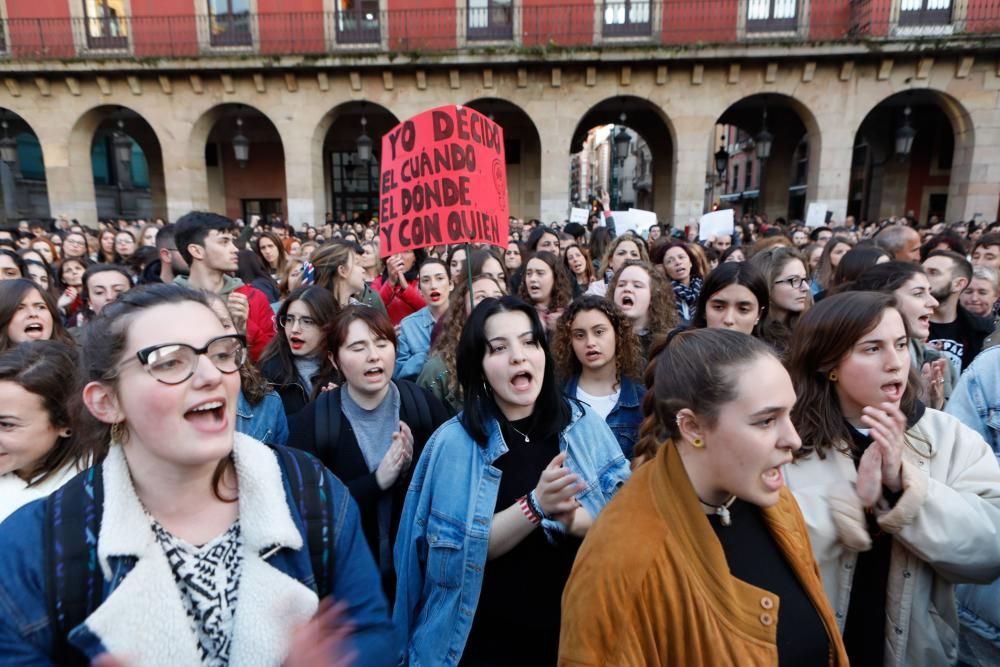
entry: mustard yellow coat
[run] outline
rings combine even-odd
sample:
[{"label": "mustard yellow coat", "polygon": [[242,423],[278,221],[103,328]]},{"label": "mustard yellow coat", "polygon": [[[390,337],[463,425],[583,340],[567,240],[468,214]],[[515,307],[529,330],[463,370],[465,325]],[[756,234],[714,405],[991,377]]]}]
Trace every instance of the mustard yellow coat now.
[{"label": "mustard yellow coat", "polygon": [[[730,574],[725,554],[695,494],[675,447],[669,441],[652,461],[642,466],[603,511],[582,545],[563,595],[559,664],[567,667],[583,665],[769,666],[778,665],[776,638],[780,601],[776,595],[736,579]],[[848,665],[846,653],[811,550],[806,526],[793,496],[784,488],[776,505],[763,510],[764,519],[823,622],[830,640],[830,666]]]}]

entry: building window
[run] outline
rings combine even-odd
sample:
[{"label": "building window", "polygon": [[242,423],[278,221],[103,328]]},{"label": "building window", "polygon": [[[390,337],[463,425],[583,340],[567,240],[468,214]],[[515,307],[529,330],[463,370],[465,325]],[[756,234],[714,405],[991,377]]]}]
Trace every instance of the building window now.
[{"label": "building window", "polygon": [[128,33],[124,0],[83,0],[84,16],[88,49],[120,49],[127,48]]},{"label": "building window", "polygon": [[374,155],[368,163],[360,162],[355,152],[332,152],[331,157],[331,171],[333,202],[333,212],[337,218],[343,213],[349,221],[353,218],[353,214],[370,215],[379,210],[379,169],[378,160]]},{"label": "building window", "polygon": [[604,0],[604,17],[603,32],[604,36],[647,36],[651,34],[651,2],[647,0]]},{"label": "building window", "polygon": [[208,0],[210,46],[251,46],[253,41],[249,0]]},{"label": "building window", "polygon": [[337,19],[337,42],[347,44],[364,44],[380,42],[379,0],[338,0]]},{"label": "building window", "polygon": [[512,0],[468,0],[468,39],[507,40],[512,39],[513,17]]},{"label": "building window", "polygon": [[794,159],[794,171],[793,175],[792,186],[803,186],[807,185],[808,179],[809,153],[809,147],[807,138],[803,136],[796,148]]},{"label": "building window", "polygon": [[753,175],[753,161],[748,161],[746,165],[747,169],[745,174],[744,185],[744,190],[748,191],[752,189],[753,181],[752,177]]},{"label": "building window", "polygon": [[767,32],[796,30],[797,26],[797,0],[747,0],[747,31],[765,31]]},{"label": "building window", "polygon": [[899,25],[904,26],[947,25],[951,23],[952,17],[952,0],[901,0],[900,8]]},{"label": "building window", "polygon": [[735,163],[732,167],[732,185],[729,191],[731,192],[735,192],[739,191],[739,165]]}]

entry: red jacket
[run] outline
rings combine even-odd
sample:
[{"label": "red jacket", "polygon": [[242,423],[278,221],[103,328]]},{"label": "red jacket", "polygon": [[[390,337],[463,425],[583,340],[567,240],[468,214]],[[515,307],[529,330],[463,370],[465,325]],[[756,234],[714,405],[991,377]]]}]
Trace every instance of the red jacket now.
[{"label": "red jacket", "polygon": [[244,285],[232,291],[245,295],[249,303],[249,310],[246,327],[247,331],[247,338],[251,360],[256,363],[267,345],[276,334],[275,321],[275,315],[267,298],[260,290],[249,285]]},{"label": "red jacket", "polygon": [[382,276],[378,276],[371,285],[372,289],[378,292],[387,310],[390,319],[394,325],[398,325],[403,318],[419,310],[427,305],[419,290],[416,280],[409,280],[405,289],[383,280]]}]

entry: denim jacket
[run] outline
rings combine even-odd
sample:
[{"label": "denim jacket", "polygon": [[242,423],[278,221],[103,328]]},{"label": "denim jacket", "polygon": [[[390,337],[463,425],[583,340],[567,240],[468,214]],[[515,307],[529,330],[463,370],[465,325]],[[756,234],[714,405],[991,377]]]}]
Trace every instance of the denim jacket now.
[{"label": "denim jacket", "polygon": [[435,322],[428,307],[424,307],[414,313],[403,318],[400,324],[400,329],[394,374],[394,379],[404,379],[415,380],[419,375],[428,355],[431,343],[431,335]]},{"label": "denim jacket", "polygon": [[239,394],[237,407],[236,430],[266,444],[280,446],[286,446],[289,432],[287,419],[280,396],[272,390],[268,389],[262,401],[255,406],[251,406],[241,389]]},{"label": "denim jacket", "polygon": [[[102,521],[97,546],[101,586],[99,607],[69,633],[69,642],[91,659],[107,651],[143,667],[200,664],[197,644],[169,565],[137,497],[120,447],[113,447],[102,465],[104,496]],[[308,621],[319,605],[302,516],[293,499],[289,478],[283,473],[271,449],[238,433],[233,454],[240,486],[240,521],[244,556],[233,633],[231,664],[279,664],[283,659],[292,626]],[[50,667],[53,663],[54,635],[48,607],[45,547],[46,502],[41,499],[21,508],[0,526],[0,662],[7,667]],[[326,472],[335,515],[331,559],[333,599],[347,603],[347,614],[354,627],[348,639],[361,665],[389,665],[397,653],[377,570],[360,527],[358,510],[344,485]],[[84,483],[84,472],[67,485]]]},{"label": "denim jacket", "polygon": [[[983,349],[966,370],[949,398],[945,411],[979,433],[1000,459],[1000,346]],[[960,658],[971,665],[997,664],[1000,660],[1000,579],[989,585],[975,585],[963,584],[955,587],[959,605],[959,617],[962,624],[960,642]]]},{"label": "denim jacket", "polygon": [[[398,664],[435,666],[457,666],[465,647],[479,600],[501,473],[492,463],[508,451],[495,418],[489,421],[487,446],[476,444],[460,422],[461,414],[442,425],[429,440],[417,464],[407,494],[395,547],[397,590],[393,620],[398,637],[396,646],[403,646]],[[576,497],[594,519],[630,474],[628,464],[607,424],[592,409],[572,400],[572,419],[559,438],[560,449],[568,452],[566,466],[580,475],[587,488]],[[557,541],[566,532],[562,524],[548,519],[542,524],[549,541]]]},{"label": "denim jacket", "polygon": [[[620,392],[618,401],[605,420],[614,434],[626,458],[631,460],[634,447],[638,439],[639,428],[643,418],[641,407],[641,403],[646,391],[644,387],[627,377],[622,376],[620,384]],[[576,394],[579,382],[579,375],[573,375],[566,384],[565,393],[569,398],[576,399]]]}]

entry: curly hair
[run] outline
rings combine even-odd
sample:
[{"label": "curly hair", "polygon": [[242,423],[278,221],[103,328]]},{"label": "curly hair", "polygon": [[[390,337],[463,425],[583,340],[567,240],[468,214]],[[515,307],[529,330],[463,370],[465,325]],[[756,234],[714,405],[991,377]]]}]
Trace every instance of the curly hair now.
[{"label": "curly hair", "polygon": [[541,251],[536,253],[524,264],[525,270],[525,277],[522,281],[517,295],[526,302],[532,304],[534,303],[529,294],[526,277],[528,264],[532,261],[537,260],[544,262],[549,268],[553,275],[553,285],[547,306],[550,311],[558,310],[566,307],[572,299],[572,288],[568,277],[557,256],[547,251]]},{"label": "curly hair", "polygon": [[576,317],[583,312],[598,311],[606,317],[614,331],[615,341],[616,385],[620,385],[622,376],[638,379],[641,373],[643,360],[640,346],[631,321],[615,304],[596,295],[586,294],[574,300],[559,319],[551,348],[556,362],[556,367],[563,381],[582,373],[582,365],[572,347],[572,324]]},{"label": "curly hair", "polygon": [[664,334],[678,326],[679,322],[672,286],[666,277],[645,261],[629,260],[624,263],[614,275],[609,284],[606,298],[613,302],[618,282],[623,271],[627,268],[635,266],[642,268],[648,275],[650,280],[650,302],[647,320],[647,330],[655,335]]}]

